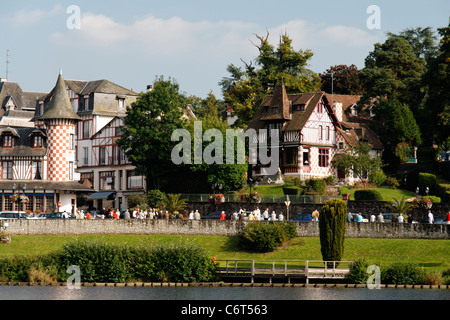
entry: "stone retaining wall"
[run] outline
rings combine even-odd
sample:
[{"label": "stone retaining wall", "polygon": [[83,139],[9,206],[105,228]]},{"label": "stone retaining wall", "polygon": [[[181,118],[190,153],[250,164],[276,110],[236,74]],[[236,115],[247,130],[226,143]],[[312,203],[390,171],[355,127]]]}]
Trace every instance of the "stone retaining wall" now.
[{"label": "stone retaining wall", "polygon": [[[70,219],[52,220],[20,220],[6,220],[9,225],[6,231],[13,235],[85,235],[96,234],[100,235],[113,234],[137,234],[150,235],[165,234],[188,235],[227,236],[236,236],[240,234],[246,224],[252,222],[244,221],[194,220],[112,220],[108,219],[102,220],[74,220]],[[450,239],[450,225],[443,225],[384,223],[355,223],[347,223],[346,230],[346,238],[387,238],[410,239]],[[318,222],[294,222],[297,226],[298,237],[319,237],[319,232]]]}]

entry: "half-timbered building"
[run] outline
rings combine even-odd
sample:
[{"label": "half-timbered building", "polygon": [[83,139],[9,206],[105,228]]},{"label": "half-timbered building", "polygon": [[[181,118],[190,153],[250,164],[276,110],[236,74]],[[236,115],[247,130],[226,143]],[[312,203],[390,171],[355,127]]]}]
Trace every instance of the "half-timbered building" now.
[{"label": "half-timbered building", "polygon": [[[294,94],[287,94],[284,85],[276,85],[273,94],[265,97],[247,128],[255,129],[258,134],[258,143],[264,143],[268,140],[271,130],[278,129],[279,149],[270,151],[272,155],[278,154],[281,172],[286,176],[296,176],[303,180],[314,178],[324,178],[328,176],[334,176],[349,183],[354,183],[354,176],[347,176],[332,166],[332,159],[339,154],[347,151],[349,145],[362,141],[366,141],[372,145],[374,155],[379,155],[382,150],[382,146],[374,133],[363,123],[356,123],[344,121],[349,109],[359,101],[359,97],[353,95],[350,100],[354,103],[341,103],[338,95],[329,95],[323,92]],[[267,176],[267,168],[271,166],[257,163],[253,167],[253,175]],[[259,159],[253,159],[254,163]]]}]

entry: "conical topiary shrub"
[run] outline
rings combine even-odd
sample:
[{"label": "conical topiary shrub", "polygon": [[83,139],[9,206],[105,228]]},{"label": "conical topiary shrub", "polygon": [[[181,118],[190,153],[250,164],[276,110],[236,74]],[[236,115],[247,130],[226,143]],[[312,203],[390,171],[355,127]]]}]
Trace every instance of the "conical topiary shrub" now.
[{"label": "conical topiary shrub", "polygon": [[340,261],[343,255],[344,249],[345,228],[347,211],[347,205],[343,200],[337,199],[331,199],[325,203],[321,210],[319,223],[321,250],[323,261]]}]

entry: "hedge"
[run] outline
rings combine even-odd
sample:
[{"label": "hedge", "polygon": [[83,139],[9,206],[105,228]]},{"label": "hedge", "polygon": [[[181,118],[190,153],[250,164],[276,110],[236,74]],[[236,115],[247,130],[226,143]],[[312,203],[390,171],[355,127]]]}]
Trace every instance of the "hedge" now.
[{"label": "hedge", "polygon": [[316,192],[320,195],[324,195],[326,192],[326,183],[324,180],[320,179],[310,179],[306,181],[306,190],[309,192]]},{"label": "hedge", "polygon": [[383,201],[383,198],[380,192],[376,190],[368,189],[366,190],[356,190],[354,194],[354,197],[355,201]]}]

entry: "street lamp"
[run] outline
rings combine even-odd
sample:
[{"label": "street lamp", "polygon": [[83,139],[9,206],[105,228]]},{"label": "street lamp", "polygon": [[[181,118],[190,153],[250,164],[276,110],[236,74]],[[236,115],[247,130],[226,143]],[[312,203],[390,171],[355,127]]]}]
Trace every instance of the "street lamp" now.
[{"label": "street lamp", "polygon": [[286,195],[286,201],[284,202],[287,208],[286,217],[287,222],[289,219],[289,207],[291,203],[290,200],[289,195]]}]

